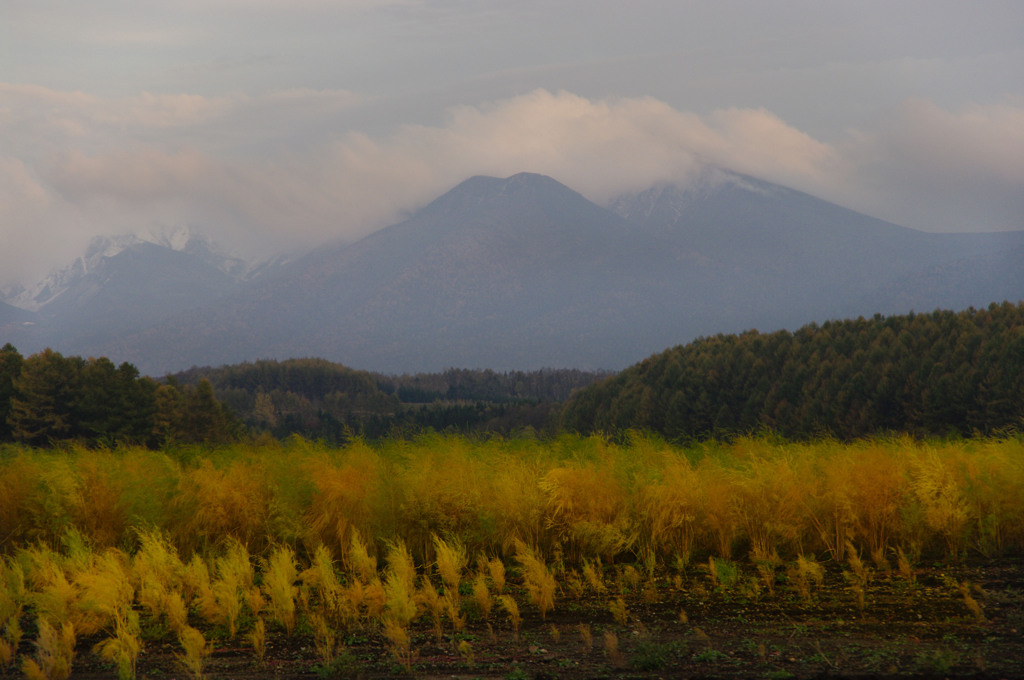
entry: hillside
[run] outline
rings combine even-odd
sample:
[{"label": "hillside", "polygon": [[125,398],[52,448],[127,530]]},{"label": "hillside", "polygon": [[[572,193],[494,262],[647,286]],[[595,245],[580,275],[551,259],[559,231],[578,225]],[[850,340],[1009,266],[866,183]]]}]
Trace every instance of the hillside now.
[{"label": "hillside", "polygon": [[929,435],[989,433],[1024,427],[1024,305],[1004,303],[986,309],[859,319],[806,326],[793,333],[782,331],[766,334],[717,335],[667,350],[577,394],[563,409],[563,427],[580,432],[617,432],[629,428],[648,429],[670,438],[717,437],[768,429],[789,437],[825,435],[852,438],[890,431]]}]

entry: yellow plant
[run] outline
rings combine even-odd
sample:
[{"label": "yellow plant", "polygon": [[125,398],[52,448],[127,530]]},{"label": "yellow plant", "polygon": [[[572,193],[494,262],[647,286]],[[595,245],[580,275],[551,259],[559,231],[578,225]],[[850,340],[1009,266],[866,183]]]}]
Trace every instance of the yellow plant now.
[{"label": "yellow plant", "polygon": [[254,653],[256,654],[258,663],[262,664],[266,651],[266,630],[265,623],[262,617],[257,617],[252,629],[248,634],[248,638],[253,647]]},{"label": "yellow plant", "polygon": [[140,623],[137,612],[130,610],[117,616],[114,636],[98,644],[95,649],[101,656],[117,665],[119,680],[129,680],[136,677],[137,659],[142,648]]},{"label": "yellow plant", "polygon": [[499,558],[495,557],[490,560],[487,564],[488,570],[495,593],[501,594],[504,591],[506,579],[506,572],[504,563]]},{"label": "yellow plant", "polygon": [[946,545],[948,556],[959,557],[965,544],[966,529],[969,520],[967,503],[951,467],[935,451],[928,451],[915,460],[912,470],[912,489],[917,500],[924,509],[925,520],[928,526],[942,537]]},{"label": "yellow plant", "polygon": [[557,583],[553,574],[547,566],[528,545],[520,541],[516,543],[516,558],[524,569],[524,583],[530,602],[539,608],[542,619],[546,618],[546,613],[554,607],[554,600]]},{"label": "yellow plant", "polygon": [[416,600],[418,604],[423,606],[430,615],[436,639],[439,643],[443,635],[442,616],[446,605],[445,601],[438,593],[432,582],[428,579],[424,578],[421,583],[420,589],[416,596]]},{"label": "yellow plant", "polygon": [[897,561],[897,569],[900,576],[910,583],[914,583],[916,580],[916,574],[911,564],[910,560],[901,547],[896,547]]},{"label": "yellow plant", "polygon": [[179,661],[188,673],[197,680],[202,680],[203,676],[203,668],[206,658],[210,653],[210,648],[201,632],[191,626],[187,626],[178,635],[179,642],[183,649],[183,654],[177,656]]},{"label": "yellow plant", "polygon": [[348,557],[348,566],[352,573],[358,577],[362,583],[367,584],[377,575],[377,563],[376,558],[370,555],[366,544],[357,530],[351,532],[349,549],[347,553]]},{"label": "yellow plant", "polygon": [[181,592],[185,585],[185,567],[176,550],[161,532],[154,530],[138,530],[137,534],[139,541],[139,546],[131,560],[131,576],[136,589],[137,602],[153,617],[166,617],[169,624],[175,632],[179,632],[184,620],[177,608],[179,601],[184,608]]},{"label": "yellow plant", "polygon": [[25,658],[21,669],[29,680],[65,680],[70,676],[75,652],[76,637],[73,625],[69,622],[64,622],[58,627],[51,626],[45,618],[39,617],[38,622],[39,633],[35,644],[36,648],[35,658]]},{"label": "yellow plant", "polygon": [[411,671],[413,656],[411,648],[411,641],[408,634],[407,627],[403,625],[398,621],[388,616],[383,620],[383,634],[388,639],[391,644],[392,652],[396,659],[403,667],[407,673]]},{"label": "yellow plant", "polygon": [[453,600],[458,601],[458,591],[462,578],[462,572],[466,568],[468,561],[465,548],[456,538],[446,541],[435,534],[433,538],[433,542],[437,568],[445,587],[446,592]]},{"label": "yellow plant", "polygon": [[788,576],[802,598],[806,601],[810,601],[814,589],[822,584],[824,579],[824,567],[812,557],[800,555],[793,566],[788,572]]},{"label": "yellow plant", "polygon": [[879,444],[870,443],[862,450],[855,450],[846,471],[849,482],[848,492],[857,533],[872,556],[883,556],[888,550],[894,537],[898,534],[901,522],[900,514],[907,488],[906,473],[904,465],[891,451]]},{"label": "yellow plant", "polygon": [[21,566],[16,562],[0,558],[0,668],[5,668],[13,664],[22,635],[20,621],[27,595],[24,580],[24,572]]},{"label": "yellow plant", "polygon": [[978,623],[986,623],[986,618],[983,609],[976,599],[971,594],[971,586],[967,581],[963,581],[958,586],[959,591],[963,599],[965,605],[975,618]]},{"label": "yellow plant", "polygon": [[604,634],[605,652],[611,665],[616,668],[621,668],[625,666],[626,662],[623,654],[619,649],[619,643],[617,635],[612,630],[606,630]]},{"label": "yellow plant", "polygon": [[609,602],[608,608],[616,622],[622,625],[626,625],[628,621],[628,613],[625,601],[620,597]]},{"label": "yellow plant", "polygon": [[404,542],[400,539],[393,542],[388,546],[386,575],[384,586],[388,609],[401,614],[399,619],[407,623],[416,617],[414,597],[416,576],[416,570],[410,553]]},{"label": "yellow plant", "polygon": [[508,615],[512,626],[515,639],[518,643],[519,637],[519,630],[521,622],[521,617],[518,605],[511,595],[501,595],[497,598],[499,603]]},{"label": "yellow plant", "polygon": [[577,627],[581,637],[581,641],[585,652],[589,653],[593,646],[593,641],[591,629],[589,624],[579,623]]},{"label": "yellow plant", "polygon": [[116,545],[126,532],[128,519],[124,499],[124,490],[112,473],[118,468],[114,455],[107,451],[89,451],[76,456],[74,468],[77,479],[76,489],[69,501],[69,513],[75,526],[96,546],[106,547]]},{"label": "yellow plant", "polygon": [[481,617],[485,620],[489,618],[492,605],[492,600],[490,591],[487,584],[486,577],[483,573],[478,573],[473,583],[473,600],[476,605]]},{"label": "yellow plant", "polygon": [[626,506],[626,492],[610,469],[610,463],[600,467],[566,466],[551,469],[539,483],[545,495],[545,509],[548,520],[559,540],[563,542],[572,561],[577,561],[585,555],[597,554],[609,558],[632,546],[637,537],[630,531],[624,511]]},{"label": "yellow plant", "polygon": [[47,620],[50,625],[59,628],[66,622],[71,620],[73,606],[77,599],[77,592],[66,574],[59,555],[39,545],[20,551],[18,557],[20,562],[25,565],[25,576],[28,586],[27,603],[31,605],[38,616]]},{"label": "yellow plant", "polygon": [[380,469],[380,458],[365,446],[356,446],[347,453],[345,465],[336,465],[323,455],[307,463],[305,471],[314,484],[315,490],[311,503],[305,513],[305,524],[318,542],[328,545],[340,555],[344,555],[359,527],[365,525],[370,515],[369,498]]},{"label": "yellow plant", "polygon": [[583,575],[585,580],[594,592],[599,595],[604,593],[607,589],[603,579],[600,558],[598,557],[595,564],[585,559],[583,562]]},{"label": "yellow plant", "polygon": [[699,522],[710,536],[710,541],[720,558],[731,559],[733,544],[739,532],[740,522],[734,493],[736,485],[734,472],[723,467],[706,458],[697,469],[701,487],[704,491],[700,496]]},{"label": "yellow plant", "polygon": [[273,504],[273,496],[271,486],[263,467],[258,461],[235,461],[224,468],[217,468],[209,459],[203,459],[197,468],[189,470],[181,477],[175,503],[181,522],[176,531],[178,543],[193,549],[206,545],[210,536],[220,540],[231,536],[247,546],[267,546],[270,542],[269,526]]},{"label": "yellow plant", "polygon": [[310,612],[307,616],[308,620],[313,632],[314,645],[320,658],[324,664],[329,664],[334,659],[337,645],[337,635],[335,630],[323,615],[317,612]]},{"label": "yellow plant", "polygon": [[243,611],[248,594],[252,588],[254,580],[254,574],[248,550],[237,539],[228,537],[225,553],[214,560],[216,577],[211,584],[211,591],[214,601],[212,608],[213,619],[227,626],[231,639],[237,634],[238,621]]},{"label": "yellow plant", "polygon": [[698,474],[686,459],[672,460],[662,470],[658,481],[642,486],[638,491],[639,510],[645,521],[647,542],[652,549],[666,556],[676,554],[689,556],[693,551],[697,533],[698,512],[701,505],[700,495],[703,491]]},{"label": "yellow plant", "polygon": [[470,642],[466,640],[460,640],[458,647],[458,652],[466,664],[472,666],[475,662],[475,654]]},{"label": "yellow plant", "polygon": [[315,605],[323,618],[334,627],[344,625],[351,620],[351,612],[347,610],[342,595],[343,588],[335,572],[333,559],[326,545],[320,544],[315,551],[310,567],[300,574],[304,589],[315,596]]},{"label": "yellow plant", "polygon": [[298,589],[295,585],[298,575],[294,552],[287,546],[278,546],[272,552],[266,563],[263,575],[263,584],[262,589],[269,601],[270,612],[276,622],[285,628],[286,632],[290,635],[294,629],[296,621],[296,609],[295,600],[298,594]]},{"label": "yellow plant", "polygon": [[752,560],[764,560],[784,544],[795,545],[799,537],[803,501],[810,495],[807,485],[802,482],[790,460],[778,451],[771,451],[766,454],[758,453],[749,457],[742,473],[737,479],[733,491],[739,521],[750,544]]},{"label": "yellow plant", "polygon": [[444,604],[445,610],[448,614],[449,618],[452,623],[454,631],[457,632],[464,630],[466,623],[466,616],[461,613],[460,602],[454,598],[450,594],[446,594],[442,599]]},{"label": "yellow plant", "polygon": [[127,568],[127,557],[121,551],[111,548],[90,560],[90,564],[76,574],[73,585],[76,591],[76,599],[72,614],[72,620],[77,634],[88,635],[95,633],[104,628],[112,628],[117,620],[125,620],[134,603],[135,593]]}]

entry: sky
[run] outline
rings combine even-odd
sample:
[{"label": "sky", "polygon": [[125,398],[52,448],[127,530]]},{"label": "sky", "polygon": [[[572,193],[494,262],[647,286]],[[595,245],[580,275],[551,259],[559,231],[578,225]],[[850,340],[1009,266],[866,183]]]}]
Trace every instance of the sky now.
[{"label": "sky", "polygon": [[1024,4],[1017,0],[744,0],[0,0],[0,285],[29,284],[81,253],[95,235],[150,234],[188,227],[213,239],[228,251],[251,259],[364,236],[404,217],[473,174],[506,176],[522,171],[546,173],[599,203],[664,182],[684,184],[708,163],[754,175],[914,229],[948,232],[1024,229]]}]

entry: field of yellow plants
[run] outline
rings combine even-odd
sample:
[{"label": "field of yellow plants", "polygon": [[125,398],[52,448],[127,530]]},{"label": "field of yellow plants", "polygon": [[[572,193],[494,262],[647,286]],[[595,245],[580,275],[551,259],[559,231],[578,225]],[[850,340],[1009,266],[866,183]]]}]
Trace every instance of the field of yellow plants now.
[{"label": "field of yellow plants", "polygon": [[[1021,576],[1020,557],[1024,552],[1024,439],[933,442],[896,438],[855,442],[786,443],[763,437],[680,448],[640,434],[619,445],[601,438],[565,436],[547,441],[431,436],[330,448],[299,439],[217,449],[0,449],[0,674],[18,672],[29,678],[134,677],[160,671],[199,677],[372,677],[409,673],[504,677],[545,673],[569,678],[611,673],[658,673],[686,663],[705,676],[732,677],[740,668],[780,678],[841,671],[1006,673],[1024,660],[1019,592],[1002,586]],[[843,657],[835,635],[815,625],[838,618],[867,640],[879,626],[925,623],[912,650],[902,647],[871,661]],[[976,658],[955,642],[988,634],[993,644]]]}]

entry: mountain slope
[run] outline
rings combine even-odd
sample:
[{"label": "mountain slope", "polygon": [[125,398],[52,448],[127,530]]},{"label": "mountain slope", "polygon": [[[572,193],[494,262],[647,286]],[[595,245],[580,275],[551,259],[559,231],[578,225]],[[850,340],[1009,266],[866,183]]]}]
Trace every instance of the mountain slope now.
[{"label": "mountain slope", "polygon": [[[610,208],[662,242],[666,248],[701,258],[714,273],[700,282],[711,297],[724,288],[731,292],[723,302],[749,320],[747,327],[796,327],[809,321],[944,307],[957,309],[1024,297],[1021,270],[1009,254],[1024,247],[1024,231],[989,234],[935,234],[916,231],[878,220],[794,190],[721,169],[711,168],[686,189],[666,185],[615,200]],[[743,330],[739,327],[718,330]]]},{"label": "mountain slope", "polygon": [[[453,366],[507,370],[545,367],[620,368],[668,347],[714,333],[796,328],[812,321],[973,305],[1024,298],[1024,281],[1015,255],[1024,252],[1024,232],[990,235],[930,235],[874,219],[792,190],[722,170],[710,170],[689,188],[659,187],[617,200],[606,210],[549,177],[525,173],[505,179],[474,176],[405,220],[349,245],[322,248],[216,298],[200,291],[183,296],[189,300],[156,305],[158,322],[145,329],[136,315],[134,328],[113,338],[79,336],[62,347],[131,361],[149,373],[259,359],[317,356],[358,368],[393,373],[443,370]],[[194,269],[185,282],[167,281],[156,288],[206,284]]]},{"label": "mountain slope", "polygon": [[[201,311],[114,347],[149,365],[146,349],[158,345],[157,356],[168,357],[171,366],[234,361],[239,357],[282,356],[324,356],[385,371],[441,370],[453,365],[507,368],[581,364],[575,342],[563,340],[567,319],[585,316],[607,296],[600,284],[615,267],[611,257],[628,241],[628,227],[623,220],[546,176],[523,174],[504,180],[480,177],[471,178],[408,219],[349,246],[324,248],[294,262],[209,311]],[[605,314],[607,324],[617,323],[617,316]]]},{"label": "mountain slope", "polygon": [[36,324],[22,334],[19,341],[26,351],[35,351],[45,346],[58,346],[76,352],[89,353],[89,349],[118,337],[159,323],[187,309],[208,304],[232,289],[238,283],[242,265],[237,259],[219,256],[204,240],[194,237],[156,242],[129,236],[95,239],[84,255],[31,288],[20,292],[13,302],[35,313]]}]

